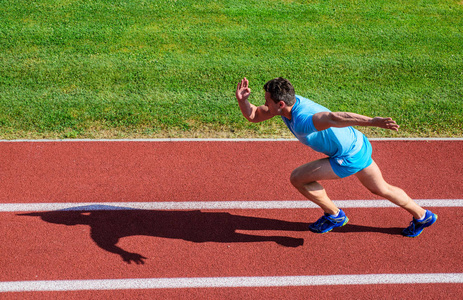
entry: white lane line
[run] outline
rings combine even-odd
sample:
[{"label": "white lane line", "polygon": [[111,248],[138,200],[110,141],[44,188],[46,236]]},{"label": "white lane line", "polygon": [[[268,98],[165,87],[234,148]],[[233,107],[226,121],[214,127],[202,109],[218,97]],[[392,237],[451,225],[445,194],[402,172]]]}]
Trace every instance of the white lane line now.
[{"label": "white lane line", "polygon": [[[231,209],[296,209],[319,208],[310,201],[297,200],[299,201],[215,201],[193,202],[108,202],[96,203],[92,202],[70,203],[6,203],[0,204],[0,212],[17,212],[40,211],[67,210],[114,210],[135,209],[158,210],[198,210]],[[339,200],[334,202],[339,208],[377,208],[398,207],[386,200]],[[420,206],[427,207],[463,207],[463,199],[417,199],[416,201]]]},{"label": "white lane line", "polygon": [[125,279],[81,280],[32,281],[24,281],[0,282],[0,292],[26,292],[49,291],[106,290],[137,289],[168,289],[191,288],[224,288],[247,287],[277,287],[300,286],[341,285],[366,285],[389,284],[420,284],[443,283],[463,283],[463,273],[428,273],[426,274],[377,274],[355,275],[335,275],[313,276],[283,276],[261,277],[214,277],[192,278],[159,278]]}]

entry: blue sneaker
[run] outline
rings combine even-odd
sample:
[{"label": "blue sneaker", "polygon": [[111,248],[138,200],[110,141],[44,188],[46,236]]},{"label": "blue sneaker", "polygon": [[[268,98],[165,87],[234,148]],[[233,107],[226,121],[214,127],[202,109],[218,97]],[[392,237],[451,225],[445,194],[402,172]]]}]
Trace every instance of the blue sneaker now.
[{"label": "blue sneaker", "polygon": [[437,215],[428,210],[426,210],[426,212],[425,217],[423,221],[419,221],[415,218],[410,222],[410,226],[406,228],[402,231],[402,234],[407,237],[416,237],[421,234],[424,229],[425,228],[430,226],[435,223],[438,217]]},{"label": "blue sneaker", "polygon": [[333,217],[333,216],[327,213],[326,213],[319,219],[314,223],[309,226],[309,228],[312,232],[319,233],[325,233],[331,231],[333,228],[340,227],[344,226],[349,220],[348,218],[342,210],[341,209],[337,217]]}]

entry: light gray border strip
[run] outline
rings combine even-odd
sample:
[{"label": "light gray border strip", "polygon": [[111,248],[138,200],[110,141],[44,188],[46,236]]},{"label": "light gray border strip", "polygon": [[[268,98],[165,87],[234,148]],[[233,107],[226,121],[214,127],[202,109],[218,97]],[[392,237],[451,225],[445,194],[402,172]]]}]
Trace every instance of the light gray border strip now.
[{"label": "light gray border strip", "polygon": [[[2,142],[270,142],[293,141],[299,141],[296,139],[287,139],[279,138],[277,139],[265,138],[199,138],[161,138],[157,139],[34,139],[0,140],[0,144]],[[463,141],[463,138],[369,138],[370,141]]]},{"label": "light gray border strip", "polygon": [[[318,206],[309,201],[299,200],[295,201],[230,201],[178,202],[111,202],[95,203],[91,202],[69,203],[8,203],[0,204],[0,212],[20,212],[43,211],[70,210],[88,211],[103,210],[128,210],[133,209],[156,210],[211,210],[258,209],[307,209],[318,208]],[[386,200],[335,200],[334,203],[341,208],[392,208],[398,207]],[[463,199],[418,199],[414,201],[424,207],[463,207]]]},{"label": "light gray border strip", "polygon": [[75,280],[22,281],[0,282],[0,292],[28,292],[51,291],[107,290],[160,289],[201,288],[225,288],[248,287],[285,287],[347,285],[366,285],[389,284],[433,284],[444,283],[459,284],[463,283],[463,273],[424,273],[422,274],[375,274],[341,275],[301,276],[280,276],[258,277],[204,277],[182,278],[155,278],[119,279]]}]

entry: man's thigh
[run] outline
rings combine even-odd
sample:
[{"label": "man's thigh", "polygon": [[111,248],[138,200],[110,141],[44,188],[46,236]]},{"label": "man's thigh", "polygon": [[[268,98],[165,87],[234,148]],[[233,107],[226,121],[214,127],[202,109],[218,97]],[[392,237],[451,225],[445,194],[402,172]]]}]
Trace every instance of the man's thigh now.
[{"label": "man's thigh", "polygon": [[315,181],[324,180],[328,180],[339,179],[340,177],[336,175],[332,168],[330,163],[329,158],[324,158],[322,159],[316,160],[300,166],[293,171],[291,175],[291,180],[295,180],[299,182],[305,182],[307,183]]},{"label": "man's thigh", "polygon": [[378,193],[385,189],[388,185],[383,178],[382,174],[377,164],[373,161],[371,165],[359,172],[355,174],[356,176],[365,187],[374,193]]}]

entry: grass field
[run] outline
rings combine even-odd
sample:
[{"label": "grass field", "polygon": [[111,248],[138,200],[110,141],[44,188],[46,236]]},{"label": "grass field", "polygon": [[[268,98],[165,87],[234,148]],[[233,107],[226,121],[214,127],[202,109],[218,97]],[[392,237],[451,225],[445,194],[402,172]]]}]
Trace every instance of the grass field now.
[{"label": "grass field", "polygon": [[299,94],[322,104],[333,110],[351,111],[372,116],[392,116],[402,127],[398,134],[381,130],[366,129],[367,136],[458,136],[463,137],[463,2],[430,0],[390,1],[375,0],[317,1],[236,0],[232,1],[126,0],[40,0],[36,1],[0,0],[0,139],[34,138],[145,138],[168,137],[291,137],[281,120],[274,119],[260,124],[250,124],[241,115],[234,96],[236,84],[244,75],[249,79],[253,93],[250,99],[254,104],[264,104],[262,86],[269,79],[280,76],[290,79]]}]

